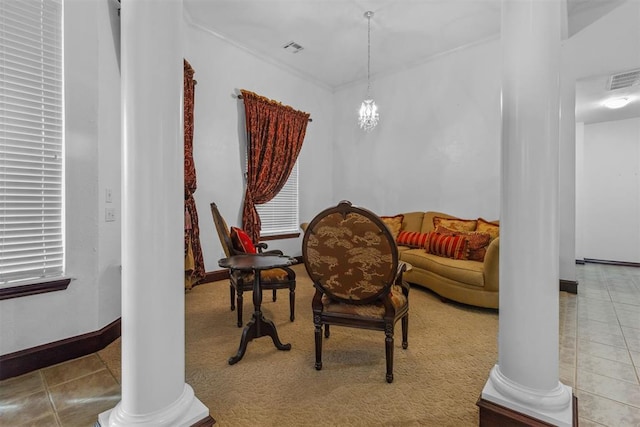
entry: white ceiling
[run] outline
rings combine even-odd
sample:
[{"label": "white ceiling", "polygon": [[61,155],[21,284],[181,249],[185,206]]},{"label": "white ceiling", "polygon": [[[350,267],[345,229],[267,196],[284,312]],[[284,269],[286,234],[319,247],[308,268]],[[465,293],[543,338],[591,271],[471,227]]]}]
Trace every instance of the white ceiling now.
[{"label": "white ceiling", "polygon": [[[607,88],[610,76],[599,76],[583,79],[576,82],[576,122],[592,123],[626,119],[636,117],[640,117],[640,84],[626,88],[609,91]],[[631,97],[635,100],[625,107],[620,109],[611,109],[607,108],[602,105],[603,101],[609,98],[617,98],[620,97]]]},{"label": "white ceiling", "polygon": [[[501,0],[184,0],[185,15],[191,24],[211,32],[237,46],[331,90],[366,81],[367,71],[367,20],[364,14],[367,10],[375,12],[371,20],[371,77],[392,73],[423,62],[437,55],[497,37],[500,33]],[[568,34],[574,34],[623,2],[623,0],[568,0]],[[608,76],[601,76],[591,82],[582,82],[577,85],[577,99],[586,106],[576,108],[579,113],[589,112],[589,120],[601,121],[594,116],[594,109],[603,109],[595,97],[605,97],[604,86],[599,79],[607,80]],[[304,48],[296,54],[290,52],[282,47],[293,40]],[[608,110],[608,114],[620,114],[622,110]],[[640,110],[640,92],[636,104]]]}]

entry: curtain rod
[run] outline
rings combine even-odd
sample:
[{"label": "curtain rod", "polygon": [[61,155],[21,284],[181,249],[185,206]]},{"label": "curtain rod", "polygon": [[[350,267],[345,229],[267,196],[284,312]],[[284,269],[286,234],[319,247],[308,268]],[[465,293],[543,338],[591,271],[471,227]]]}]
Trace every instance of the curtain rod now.
[{"label": "curtain rod", "polygon": [[[237,98],[242,100],[243,98],[244,97],[240,94],[236,96],[238,97]],[[310,122],[312,122],[313,121],[311,117],[307,120]]]}]

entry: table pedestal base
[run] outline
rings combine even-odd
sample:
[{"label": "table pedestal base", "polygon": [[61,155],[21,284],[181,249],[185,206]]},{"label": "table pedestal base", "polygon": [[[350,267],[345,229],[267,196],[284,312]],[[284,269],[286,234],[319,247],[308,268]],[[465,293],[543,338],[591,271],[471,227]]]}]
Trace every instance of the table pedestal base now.
[{"label": "table pedestal base", "polygon": [[264,318],[261,311],[257,311],[253,313],[252,318],[245,327],[242,334],[241,341],[237,354],[228,359],[228,362],[231,366],[241,360],[245,353],[248,342],[256,338],[264,336],[269,336],[271,337],[276,348],[279,350],[287,351],[291,349],[291,344],[283,344],[279,338],[274,324],[271,320]]}]

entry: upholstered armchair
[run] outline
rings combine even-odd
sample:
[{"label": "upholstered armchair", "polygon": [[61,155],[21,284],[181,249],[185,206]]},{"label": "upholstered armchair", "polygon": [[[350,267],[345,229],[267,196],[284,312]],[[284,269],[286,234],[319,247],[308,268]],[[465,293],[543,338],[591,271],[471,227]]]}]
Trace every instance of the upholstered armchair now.
[{"label": "upholstered armchair", "polygon": [[[295,272],[290,268],[284,267],[266,270],[262,270],[260,279],[263,290],[272,290],[272,300],[276,302],[276,289],[289,289],[290,321],[294,321],[295,315],[295,299],[296,277]],[[241,230],[229,227],[220,213],[215,202],[210,204],[213,219],[222,247],[227,257],[247,253],[245,246],[248,242],[243,242],[247,237],[238,236]],[[253,273],[230,269],[229,273],[230,279],[230,303],[232,311],[236,309],[236,293],[237,295],[237,327],[243,327],[243,292],[253,290]],[[254,247],[257,254],[274,254],[283,255],[282,251],[276,250],[267,251],[267,246],[264,242],[256,243],[249,242],[249,245]],[[232,237],[232,228],[235,233]]]},{"label": "upholstered armchair", "polygon": [[368,210],[356,207],[346,200],[336,206],[323,211],[310,222],[304,234],[302,249],[305,266],[316,290],[312,302],[313,318],[315,329],[315,369],[322,370],[322,328],[326,339],[330,336],[329,325],[335,325],[384,331],[385,336],[386,379],[390,384],[393,380],[394,326],[402,318],[402,347],[406,350],[408,343],[409,286],[401,278],[407,266],[398,260],[398,253],[395,241],[389,230],[378,216]]}]

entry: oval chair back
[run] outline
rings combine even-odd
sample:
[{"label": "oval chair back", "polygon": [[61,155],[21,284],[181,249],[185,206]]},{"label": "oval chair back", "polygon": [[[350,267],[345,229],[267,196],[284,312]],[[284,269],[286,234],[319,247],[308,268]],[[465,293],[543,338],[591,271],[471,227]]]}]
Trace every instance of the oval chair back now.
[{"label": "oval chair back", "polygon": [[313,219],[305,232],[302,249],[306,269],[315,286],[329,297],[346,303],[367,304],[376,300],[389,291],[397,272],[398,262],[397,246],[392,235],[382,220],[371,211],[353,206],[350,202],[344,201],[337,206],[324,210]]}]

